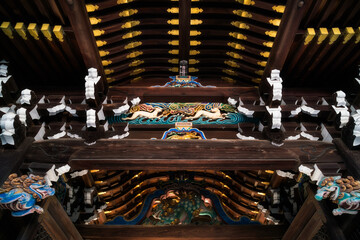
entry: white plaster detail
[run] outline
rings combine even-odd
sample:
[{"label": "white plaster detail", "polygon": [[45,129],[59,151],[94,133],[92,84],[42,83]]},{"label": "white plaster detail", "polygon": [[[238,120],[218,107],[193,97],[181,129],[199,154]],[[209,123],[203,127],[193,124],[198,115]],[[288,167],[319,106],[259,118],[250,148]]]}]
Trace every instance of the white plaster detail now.
[{"label": "white plaster detail", "polygon": [[98,75],[97,69],[93,68],[89,68],[88,70],[88,74],[85,78],[85,95],[86,99],[95,99],[95,85],[97,84],[101,77],[99,76]]},{"label": "white plaster detail", "polygon": [[7,144],[14,145],[15,143],[14,139],[15,131],[14,126],[14,122],[16,115],[16,114],[12,112],[8,112],[1,117],[0,122],[1,129],[2,131],[0,135],[0,138],[3,145]]},{"label": "white plaster detail", "polygon": [[101,106],[101,108],[97,113],[98,119],[101,120],[105,120],[106,118],[103,110],[103,106]]},{"label": "white plaster detail", "polygon": [[314,164],[314,171],[312,175],[311,176],[311,180],[313,181],[317,181],[317,185],[318,183],[324,176],[323,174],[316,164]]},{"label": "white plaster detail", "polygon": [[347,107],[345,106],[339,107],[335,107],[337,106],[332,105],[332,107],[336,113],[336,114],[340,114],[340,123],[339,128],[343,128],[348,122],[350,117],[350,113]]},{"label": "white plaster detail", "polygon": [[132,107],[138,105],[140,103],[141,99],[138,97],[136,98],[135,98],[131,100],[132,106]]},{"label": "white plaster detail", "polygon": [[80,136],[76,134],[72,134],[68,132],[67,131],[67,136],[69,136],[71,138],[78,139],[82,139],[82,137],[80,137]]},{"label": "white plaster detail", "polygon": [[252,119],[254,112],[254,111],[246,109],[246,108],[240,106],[242,105],[239,105],[237,109],[238,109],[239,112],[247,116],[247,117],[251,117]]},{"label": "white plaster detail", "polygon": [[120,135],[115,135],[115,136],[108,138],[111,139],[121,139],[125,138],[129,136],[129,132],[125,132],[124,134]]},{"label": "white plaster detail", "polygon": [[92,127],[96,128],[96,111],[93,109],[91,109],[86,111],[86,126],[87,128]]},{"label": "white plaster detail", "polygon": [[61,132],[56,134],[52,136],[49,136],[47,137],[49,140],[58,139],[62,137],[66,136],[66,132],[65,131],[61,131]]},{"label": "white plaster detail", "polygon": [[71,178],[73,178],[85,175],[88,173],[88,170],[81,170],[83,171],[78,171],[71,173],[70,174]]},{"label": "white plaster detail", "polygon": [[19,117],[19,119],[23,125],[24,124],[26,127],[27,125],[26,120],[27,118],[26,113],[27,109],[23,108],[19,108],[16,113],[17,113],[17,114]]},{"label": "white plaster detail", "polygon": [[67,164],[63,166],[56,169],[55,168],[56,172],[58,172],[58,175],[62,175],[70,171],[71,167]]},{"label": "white plaster detail", "polygon": [[328,131],[324,124],[321,123],[321,133],[323,140],[321,141],[325,142],[332,143],[333,139],[329,132]]},{"label": "white plaster detail", "polygon": [[320,139],[317,137],[315,137],[307,133],[303,132],[301,132],[300,135],[303,136],[303,137],[308,139],[312,141],[317,141]]},{"label": "white plaster detail", "polygon": [[57,105],[51,108],[47,108],[48,113],[49,111],[49,116],[53,116],[59,113],[64,111],[66,106],[64,104],[61,104]]},{"label": "white plaster detail", "polygon": [[296,174],[293,174],[289,172],[285,172],[281,170],[276,170],[277,175],[281,177],[293,179],[295,175]]},{"label": "white plaster detail", "polygon": [[43,138],[46,132],[45,129],[45,123],[42,123],[42,124],[38,132],[34,138],[35,142],[44,140],[44,138]]},{"label": "white plaster detail", "polygon": [[37,110],[38,106],[36,105],[29,113],[29,114],[33,121],[34,120],[39,120],[40,118],[40,116]]},{"label": "white plaster detail", "polygon": [[33,92],[29,89],[25,89],[21,91],[21,95],[17,101],[17,103],[20,103],[21,105],[26,104],[30,104],[31,100],[31,92]]},{"label": "white plaster detail", "polygon": [[335,92],[336,99],[335,97],[336,104],[336,107],[340,107],[341,106],[346,107],[347,103],[346,99],[346,95],[343,91],[339,90],[340,91]]},{"label": "white plaster detail", "polygon": [[236,100],[230,97],[227,99],[227,100],[229,104],[235,107],[237,102]]},{"label": "white plaster detail", "polygon": [[271,129],[280,129],[281,127],[281,107],[279,106],[276,108],[271,108],[267,106],[266,105],[266,109],[272,118],[272,124]]},{"label": "white plaster detail", "polygon": [[280,70],[274,69],[271,71],[270,78],[267,78],[267,81],[272,88],[272,101],[278,100],[279,101],[283,100],[282,99],[282,79],[280,76]]}]

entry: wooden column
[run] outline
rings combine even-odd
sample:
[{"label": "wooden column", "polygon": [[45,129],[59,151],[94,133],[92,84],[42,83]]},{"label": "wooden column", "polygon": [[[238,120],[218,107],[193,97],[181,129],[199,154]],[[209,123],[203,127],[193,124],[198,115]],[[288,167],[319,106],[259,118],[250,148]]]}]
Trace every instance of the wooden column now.
[{"label": "wooden column", "polygon": [[102,65],[101,60],[96,44],[95,38],[93,34],[88,15],[86,9],[84,1],[64,0],[60,0],[61,7],[69,19],[72,28],[79,47],[81,53],[86,67],[89,68],[93,67],[97,69],[99,74],[102,78],[101,79],[102,85],[100,90],[105,96],[108,90],[108,85],[105,76],[104,70]]},{"label": "wooden column", "polygon": [[44,213],[40,215],[38,220],[39,222],[50,236],[52,239],[73,240],[81,240],[82,238],[72,222],[56,198],[56,197],[52,196],[44,200],[43,209],[44,207]]},{"label": "wooden column", "polygon": [[262,77],[262,84],[264,81],[269,76],[272,69],[277,69],[281,70],[288,54],[302,19],[305,11],[311,3],[311,0],[288,0],[286,6],[285,11],[282,17],[280,25],[278,29],[277,36],[272,47],[269,58]]},{"label": "wooden column", "polygon": [[179,0],[179,61],[184,60],[189,61],[190,41],[190,30],[191,10],[191,0]]},{"label": "wooden column", "polygon": [[295,218],[284,235],[282,240],[311,240],[320,229],[327,221],[325,216],[319,204],[314,197],[314,194],[309,188],[308,193],[309,193],[307,198],[303,205],[300,209]]}]

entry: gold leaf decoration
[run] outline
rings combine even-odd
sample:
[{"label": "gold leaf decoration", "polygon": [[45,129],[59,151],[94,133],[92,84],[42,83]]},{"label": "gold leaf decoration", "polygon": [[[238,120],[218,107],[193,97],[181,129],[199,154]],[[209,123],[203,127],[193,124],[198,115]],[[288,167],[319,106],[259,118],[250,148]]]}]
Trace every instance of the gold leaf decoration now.
[{"label": "gold leaf decoration", "polygon": [[265,61],[259,61],[258,60],[257,65],[264,67],[266,66],[267,62]]},{"label": "gold leaf decoration", "polygon": [[268,36],[275,38],[277,34],[277,31],[267,31],[264,33]]},{"label": "gold leaf decoration", "polygon": [[39,37],[37,25],[36,23],[31,23],[29,24],[27,29],[30,34],[35,40],[39,40]]},{"label": "gold leaf decoration", "polygon": [[240,65],[234,61],[230,60],[226,60],[228,61],[224,61],[225,64],[231,67],[240,68]]},{"label": "gold leaf decoration", "polygon": [[251,0],[235,0],[238,2],[244,5],[255,5],[255,2]]},{"label": "gold leaf decoration", "polygon": [[113,61],[107,60],[102,60],[102,65],[105,66],[110,65],[112,62]]},{"label": "gold leaf decoration", "polygon": [[100,47],[105,45],[108,43],[106,41],[98,40],[96,42],[97,47]]},{"label": "gold leaf decoration", "polygon": [[114,72],[114,70],[112,69],[104,69],[105,74],[108,75]]},{"label": "gold leaf decoration", "polygon": [[250,29],[250,26],[243,22],[238,21],[235,21],[231,22],[231,24],[232,25],[238,28],[243,29]]},{"label": "gold leaf decoration", "polygon": [[276,5],[278,6],[273,6],[272,9],[277,12],[282,13],[284,13],[285,9],[285,6],[283,5]]},{"label": "gold leaf decoration", "polygon": [[200,70],[196,68],[189,68],[189,73],[199,72],[198,71]]},{"label": "gold leaf decoration", "polygon": [[129,3],[134,1],[132,0],[118,0],[117,3],[119,5]]},{"label": "gold leaf decoration", "polygon": [[270,52],[260,52],[260,55],[266,58],[268,58],[270,54]]},{"label": "gold leaf decoration", "polygon": [[259,70],[255,71],[255,74],[262,76],[264,72],[263,70]]},{"label": "gold leaf decoration", "polygon": [[133,79],[132,78],[131,83],[139,82],[138,81],[142,80],[142,77],[137,77]]},{"label": "gold leaf decoration", "polygon": [[191,20],[190,24],[193,25],[199,25],[203,23],[203,21],[198,19],[191,19]]},{"label": "gold leaf decoration", "polygon": [[327,37],[329,33],[328,34],[328,30],[325,28],[320,28],[319,31],[317,43],[318,45],[322,43]]},{"label": "gold leaf decoration", "polygon": [[316,33],[314,28],[307,28],[307,31],[304,42],[304,45],[308,45],[313,39],[315,37]]},{"label": "gold leaf decoration", "polygon": [[199,63],[201,61],[194,59],[189,59],[189,64],[191,65]]},{"label": "gold leaf decoration", "polygon": [[170,35],[174,35],[178,36],[179,34],[179,30],[176,30],[175,29],[168,31],[169,36]]},{"label": "gold leaf decoration", "polygon": [[201,35],[201,32],[196,30],[191,30],[190,32],[190,36],[196,36]]},{"label": "gold leaf decoration", "polygon": [[129,64],[129,67],[133,67],[138,66],[144,63],[144,61],[142,60],[135,60]]},{"label": "gold leaf decoration", "polygon": [[141,51],[136,51],[131,53],[130,53],[125,57],[128,58],[134,58],[138,56],[143,54],[143,52]]},{"label": "gold leaf decoration", "polygon": [[196,50],[190,50],[189,55],[193,56],[196,55],[200,54],[200,51]]},{"label": "gold leaf decoration", "polygon": [[172,20],[168,20],[167,23],[171,25],[179,25],[179,19],[170,19]]},{"label": "gold leaf decoration", "polygon": [[168,62],[172,64],[178,64],[179,63],[179,59],[169,59]]},{"label": "gold leaf decoration", "polygon": [[237,53],[233,52],[227,52],[226,54],[231,57],[237,59],[243,59],[243,57]]},{"label": "gold leaf decoration", "polygon": [[100,57],[103,57],[111,53],[108,51],[103,51],[101,50],[99,51]]},{"label": "gold leaf decoration", "polygon": [[262,44],[267,47],[272,48],[273,44],[273,42],[263,42]]},{"label": "gold leaf decoration", "polygon": [[237,81],[233,79],[228,77],[221,77],[222,80],[233,84],[234,83]]},{"label": "gold leaf decoration", "polygon": [[90,4],[86,4],[86,8],[87,12],[93,12],[99,9],[99,6],[97,5]]},{"label": "gold leaf decoration", "polygon": [[190,42],[190,46],[196,46],[201,45],[201,41],[191,40]]},{"label": "gold leaf decoration", "polygon": [[252,18],[252,14],[249,13],[249,12],[242,10],[234,10],[233,13],[241,17],[246,18]]},{"label": "gold leaf decoration", "polygon": [[275,26],[279,26],[281,22],[281,19],[271,19],[270,18],[269,23]]},{"label": "gold leaf decoration", "polygon": [[127,49],[131,49],[142,45],[142,42],[140,41],[136,41],[138,42],[132,42],[124,46],[126,47],[123,48]]},{"label": "gold leaf decoration", "polygon": [[230,32],[229,35],[237,39],[241,40],[245,40],[248,38],[246,36],[240,33],[232,32]]},{"label": "gold leaf decoration", "polygon": [[89,18],[91,25],[95,25],[101,22],[102,20],[99,18],[91,17]]},{"label": "gold leaf decoration", "polygon": [[174,49],[172,50],[171,50],[167,53],[172,54],[174,55],[179,54],[179,50],[175,49]]},{"label": "gold leaf decoration", "polygon": [[229,75],[234,76],[238,76],[238,73],[232,70],[228,69],[224,69],[221,71]]},{"label": "gold leaf decoration", "polygon": [[341,32],[339,28],[332,28],[330,35],[329,41],[329,45],[331,45],[338,39],[341,34]]},{"label": "gold leaf decoration", "polygon": [[227,43],[227,45],[233,48],[240,50],[245,50],[245,47],[244,47],[240,44],[234,42],[231,42]]},{"label": "gold leaf decoration", "polygon": [[132,73],[131,71],[130,76],[137,75],[145,71],[145,69],[141,68],[143,69],[135,69]]},{"label": "gold leaf decoration", "polygon": [[178,46],[179,44],[179,40],[171,40],[173,41],[169,41],[168,44],[174,46]]},{"label": "gold leaf decoration", "polygon": [[346,44],[355,34],[355,32],[353,28],[351,27],[346,27],[344,33],[343,45],[344,44]]},{"label": "gold leaf decoration", "polygon": [[16,23],[16,24],[14,28],[15,30],[19,35],[19,36],[25,40],[27,40],[26,31],[26,30],[25,26],[23,22],[20,22]]},{"label": "gold leaf decoration", "polygon": [[176,67],[172,67],[174,68],[169,68],[169,71],[173,72],[177,72],[180,70]]},{"label": "gold leaf decoration", "polygon": [[167,9],[168,14],[169,13],[173,13],[174,14],[179,13],[179,8],[176,8],[175,7]]},{"label": "gold leaf decoration", "polygon": [[199,8],[191,8],[191,14],[198,14],[203,12],[203,9]]},{"label": "gold leaf decoration", "polygon": [[123,29],[127,28],[131,28],[140,24],[140,21],[130,21],[125,23],[120,27]]},{"label": "gold leaf decoration", "polygon": [[126,39],[135,37],[140,35],[143,33],[140,31],[135,31],[127,33],[121,37],[123,38],[121,39]]},{"label": "gold leaf decoration", "polygon": [[138,11],[137,9],[128,9],[130,10],[125,10],[119,13],[119,16],[122,17],[127,17],[135,14],[139,12]]},{"label": "gold leaf decoration", "polygon": [[105,34],[105,31],[104,30],[96,29],[92,31],[94,32],[93,33],[95,37],[101,36],[101,35]]}]

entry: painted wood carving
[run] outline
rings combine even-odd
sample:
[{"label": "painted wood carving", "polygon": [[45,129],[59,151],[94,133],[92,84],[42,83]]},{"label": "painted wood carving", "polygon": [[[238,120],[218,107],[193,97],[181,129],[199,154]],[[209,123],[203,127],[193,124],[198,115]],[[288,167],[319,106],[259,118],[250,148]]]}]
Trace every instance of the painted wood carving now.
[{"label": "painted wood carving", "polygon": [[40,214],[43,212],[43,209],[39,206],[35,204],[41,200],[50,196],[54,195],[55,190],[47,185],[43,177],[32,175],[24,175],[18,178],[17,174],[11,174],[8,178],[4,183],[0,190],[0,207],[4,209],[8,209],[12,211],[12,216],[19,217],[27,215],[36,212]]},{"label": "painted wood carving", "polygon": [[319,187],[315,196],[316,200],[320,201],[324,199],[328,198],[338,204],[338,208],[334,209],[332,212],[335,216],[344,214],[353,214],[353,215],[357,214],[360,209],[360,180],[354,180],[354,178],[350,176],[346,178],[342,178],[338,176],[336,177],[325,177],[319,182],[318,187]]},{"label": "painted wood carving", "polygon": [[239,113],[235,107],[228,104],[220,103],[143,103],[131,107],[128,113],[109,118],[109,123],[120,122],[127,122],[130,124],[174,124],[177,122],[191,122],[194,124],[236,124],[240,122],[252,122],[256,120],[247,117]]}]

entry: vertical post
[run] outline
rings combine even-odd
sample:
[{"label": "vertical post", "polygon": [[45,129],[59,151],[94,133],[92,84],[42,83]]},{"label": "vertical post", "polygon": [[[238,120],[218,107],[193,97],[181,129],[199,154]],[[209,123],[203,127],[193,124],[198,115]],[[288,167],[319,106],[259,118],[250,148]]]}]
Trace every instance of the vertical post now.
[{"label": "vertical post", "polygon": [[63,10],[68,17],[76,39],[86,67],[89,68],[93,67],[97,69],[101,78],[101,85],[99,90],[103,96],[107,94],[108,86],[105,76],[103,67],[99,53],[96,44],[95,38],[92,31],[88,15],[86,9],[84,1],[64,0],[60,0],[60,3]]},{"label": "vertical post", "polygon": [[179,0],[179,61],[184,60],[189,61],[190,41],[190,31],[191,11],[191,0]]}]

